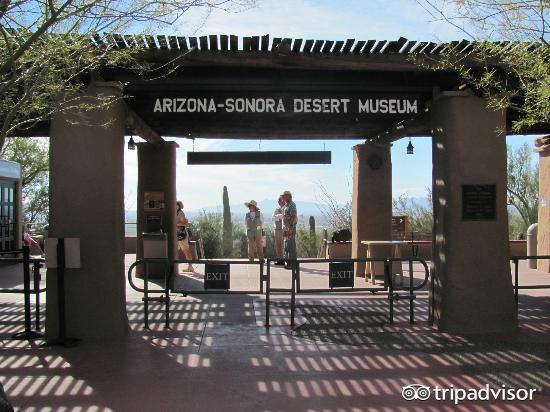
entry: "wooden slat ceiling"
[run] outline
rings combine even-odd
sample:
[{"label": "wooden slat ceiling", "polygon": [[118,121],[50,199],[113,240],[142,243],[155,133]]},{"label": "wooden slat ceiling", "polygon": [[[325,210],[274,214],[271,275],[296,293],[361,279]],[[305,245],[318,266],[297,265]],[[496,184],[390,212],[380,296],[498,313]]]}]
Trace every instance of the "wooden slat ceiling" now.
[{"label": "wooden slat ceiling", "polygon": [[[252,53],[263,52],[281,53],[346,55],[347,54],[363,55],[376,54],[414,54],[437,55],[447,50],[454,50],[460,53],[469,53],[474,49],[475,43],[467,40],[454,41],[447,43],[421,42],[400,37],[396,40],[357,40],[353,39],[341,40],[328,40],[272,37],[268,35],[239,37],[234,35],[223,35],[193,36],[189,37],[158,35],[126,35],[106,33],[102,36],[94,34],[92,38],[93,43],[100,47],[110,46],[116,48],[140,48],[152,50],[176,50],[187,51],[193,49],[202,52],[248,52]],[[508,48],[522,47],[521,43],[511,41]],[[522,45],[529,50],[535,49],[536,45],[527,43]]]}]

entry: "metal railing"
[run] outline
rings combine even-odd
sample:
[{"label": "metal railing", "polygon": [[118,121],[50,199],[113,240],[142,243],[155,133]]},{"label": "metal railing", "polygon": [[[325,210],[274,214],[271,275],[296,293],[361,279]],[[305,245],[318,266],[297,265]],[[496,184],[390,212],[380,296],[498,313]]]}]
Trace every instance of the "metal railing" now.
[{"label": "metal railing", "polygon": [[[40,288],[40,282],[41,278],[40,271],[40,266],[46,261],[42,258],[30,258],[30,250],[28,246],[23,246],[22,250],[17,250],[0,252],[0,263],[4,263],[23,264],[23,289],[17,288],[0,288],[0,293],[11,294],[24,294],[24,331],[12,335],[14,339],[35,339],[44,336],[40,332],[40,293],[45,292],[47,288]],[[35,327],[37,331],[32,331],[31,308],[31,302],[30,300],[31,294],[35,294]],[[33,280],[34,284],[32,290],[30,284],[30,266],[32,263]],[[21,255],[21,257],[13,257],[15,256],[3,257],[7,255]]]},{"label": "metal railing", "polygon": [[550,255],[526,255],[524,256],[511,256],[510,259],[514,265],[514,296],[516,307],[517,309],[519,302],[519,289],[530,289],[532,290],[537,289],[550,289],[550,285],[519,285],[519,261],[524,260],[541,260],[545,259],[550,260]]},{"label": "metal railing", "polygon": [[[430,279],[430,271],[427,263],[422,259],[415,257],[391,258],[380,257],[380,258],[330,259],[298,259],[293,262],[292,266],[291,289],[271,288],[271,262],[276,259],[267,259],[266,313],[265,324],[266,328],[270,326],[270,300],[272,292],[291,292],[290,313],[290,323],[293,328],[295,324],[296,300],[296,295],[310,293],[318,294],[331,293],[370,292],[374,294],[380,292],[387,292],[389,304],[389,322],[393,324],[394,314],[394,302],[403,299],[409,299],[409,320],[411,324],[414,323],[414,301],[416,298],[415,291],[424,288]],[[380,287],[345,287],[318,289],[303,289],[301,286],[300,264],[304,263],[381,263],[384,265],[384,286]],[[395,287],[393,279],[392,268],[395,262],[409,262],[409,283],[408,287]],[[413,262],[418,262],[424,267],[424,277],[420,284],[414,285],[414,279]],[[402,295],[399,291],[407,291],[407,295]]]},{"label": "metal railing", "polygon": [[[133,289],[145,295],[142,299],[144,303],[144,326],[147,330],[149,327],[148,315],[149,311],[148,304],[151,300],[165,304],[165,328],[170,328],[170,293],[181,294],[185,296],[190,295],[219,294],[264,294],[264,261],[243,259],[239,260],[207,259],[197,259],[193,260],[179,259],[172,260],[168,259],[140,259],[131,264],[128,270],[128,282]],[[173,284],[174,276],[173,269],[176,264],[233,265],[254,265],[259,266],[259,288],[255,290],[208,289],[199,290],[197,289],[176,289]],[[152,264],[164,266],[164,285],[163,289],[149,289],[149,266]],[[133,278],[132,273],[139,265],[144,265],[143,278],[144,285],[143,288],[136,285]],[[165,295],[158,297],[149,297],[150,293],[157,294],[159,293]]]}]

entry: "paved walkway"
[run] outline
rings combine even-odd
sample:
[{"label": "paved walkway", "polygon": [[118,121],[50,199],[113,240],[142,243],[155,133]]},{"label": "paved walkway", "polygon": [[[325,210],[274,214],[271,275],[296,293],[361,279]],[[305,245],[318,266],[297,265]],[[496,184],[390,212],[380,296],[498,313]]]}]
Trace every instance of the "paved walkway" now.
[{"label": "paved walkway", "polygon": [[[41,348],[37,342],[12,341],[8,336],[21,329],[23,309],[20,296],[0,294],[0,379],[16,409],[26,411],[323,411],[519,410],[550,411],[550,291],[530,291],[520,296],[521,333],[517,336],[492,340],[470,338],[439,333],[427,324],[427,292],[420,292],[417,304],[417,324],[408,325],[408,304],[399,301],[395,325],[387,324],[387,298],[381,294],[315,295],[299,297],[297,326],[293,331],[288,325],[289,295],[274,295],[271,329],[264,328],[265,305],[263,295],[204,295],[189,297],[175,296],[172,305],[172,330],[163,329],[163,307],[151,304],[151,331],[142,330],[143,313],[139,295],[129,289],[127,306],[130,329],[126,339],[109,343],[81,342],[76,348]],[[480,388],[488,384],[493,388],[538,388],[533,401],[515,402],[493,401],[465,401],[457,406],[450,400],[404,401],[401,388],[411,384],[420,384],[435,388]],[[304,285],[318,287],[326,281],[326,272],[317,264],[303,270]],[[521,267],[524,282],[550,283],[550,276]],[[257,278],[253,272],[235,273],[235,287],[249,286]],[[274,282],[290,285],[288,272],[279,269],[273,273]],[[17,285],[17,277],[5,268],[0,271],[1,280]],[[191,276],[200,281],[200,266],[197,274]]]}]

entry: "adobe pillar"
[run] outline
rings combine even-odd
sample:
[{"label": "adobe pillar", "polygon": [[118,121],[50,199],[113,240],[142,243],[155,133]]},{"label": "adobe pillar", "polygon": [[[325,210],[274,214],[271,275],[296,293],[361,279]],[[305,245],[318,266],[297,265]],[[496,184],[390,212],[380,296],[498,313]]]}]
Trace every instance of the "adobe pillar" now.
[{"label": "adobe pillar", "polygon": [[517,322],[510,271],[506,185],[507,181],[506,164],[505,119],[505,112],[488,109],[486,101],[467,92],[446,92],[434,97],[432,117],[433,149],[434,261],[435,268],[434,287],[434,318],[440,330],[452,333],[508,333],[516,330]]},{"label": "adobe pillar", "polygon": [[[537,244],[537,255],[550,255],[550,207],[549,203],[550,197],[550,136],[543,136],[535,140],[535,145],[539,154],[539,200],[538,221]],[[550,260],[537,260],[537,269],[546,272],[550,272]]]},{"label": "adobe pillar", "polygon": [[[156,144],[144,143],[137,144],[138,150],[138,185],[137,208],[137,259],[143,258],[143,234],[146,230],[146,215],[157,214],[161,216],[161,226],[163,233],[167,233],[168,247],[168,259],[177,259],[176,221],[175,223],[176,209],[176,149],[178,145],[174,142],[162,141]],[[159,211],[146,211],[145,202],[147,193],[158,193],[162,198],[164,203]],[[164,267],[152,265],[150,269],[150,277],[164,277]],[[139,274],[141,275],[143,267],[139,267]]]},{"label": "adobe pillar", "polygon": [[[392,180],[391,147],[389,143],[381,144],[368,143],[353,146],[353,183],[352,206],[352,258],[366,258],[367,247],[359,242],[366,240],[391,240],[392,196]],[[355,276],[365,276],[365,263],[356,264]]]},{"label": "adobe pillar", "polygon": [[[67,336],[85,339],[109,339],[123,336],[127,329],[125,290],[124,249],[124,136],[126,116],[121,89],[117,83],[98,82],[85,90],[80,97],[82,102],[96,108],[86,112],[73,109],[63,114],[56,115],[51,124],[50,137],[50,237],[80,237],[81,269],[66,269],[65,289]],[[58,331],[56,270],[49,269],[47,274],[46,333],[48,338],[56,338]],[[111,98],[115,101],[107,107],[99,103],[98,98]]]}]

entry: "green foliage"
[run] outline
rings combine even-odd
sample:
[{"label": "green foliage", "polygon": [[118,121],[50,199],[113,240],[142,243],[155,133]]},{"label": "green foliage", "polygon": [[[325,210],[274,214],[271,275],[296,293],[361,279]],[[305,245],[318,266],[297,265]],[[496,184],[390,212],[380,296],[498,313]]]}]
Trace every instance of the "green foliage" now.
[{"label": "green foliage", "polygon": [[275,236],[274,232],[270,227],[269,229],[265,229],[266,243],[265,253],[265,257],[272,258],[276,257],[275,242]]},{"label": "green foliage", "polygon": [[418,0],[429,13],[438,20],[444,20],[463,32],[472,42],[473,48],[467,53],[462,53],[458,45],[448,47],[437,56],[418,55],[415,61],[437,70],[452,70],[458,72],[466,85],[484,95],[488,100],[490,106],[497,109],[513,108],[517,115],[512,121],[512,127],[515,133],[522,133],[535,125],[550,124],[550,51],[547,32],[550,5],[547,0],[543,1],[520,0],[516,1],[486,0]]},{"label": "green foliage", "polygon": [[337,199],[322,185],[318,185],[321,193],[320,205],[321,212],[327,224],[327,228],[331,231],[335,231],[343,229],[351,229],[352,225],[352,202],[350,200],[343,204],[339,203]]},{"label": "green foliage", "polygon": [[431,234],[433,230],[433,221],[432,198],[431,190],[427,189],[427,205],[424,205],[404,195],[402,195],[393,200],[393,210],[395,214],[408,216],[409,220],[409,232],[418,232],[422,234]]},{"label": "green foliage", "polygon": [[223,256],[222,239],[222,215],[219,213],[214,213],[202,211],[199,217],[192,222],[191,222],[189,226],[193,234],[197,235],[199,232],[203,241],[205,256],[205,258],[218,258]]},{"label": "green foliage", "polygon": [[24,220],[27,222],[38,222],[42,223],[48,221],[49,205],[49,147],[48,140],[44,138],[31,138],[16,137],[9,138],[1,153],[3,159],[13,161],[19,163],[22,169],[22,174],[24,214]]},{"label": "green foliage", "polygon": [[508,210],[509,234],[509,239],[519,239],[520,235],[526,237],[526,229],[525,224],[522,218],[517,212],[513,210]]},{"label": "green foliage", "polygon": [[248,253],[247,242],[246,231],[243,225],[239,222],[235,221],[236,222],[232,222],[232,257],[239,258],[248,258]]},{"label": "green foliage", "polygon": [[[525,234],[529,226],[538,221],[538,206],[539,200],[538,177],[538,165],[533,162],[533,148],[531,144],[526,143],[515,150],[510,146],[507,147],[508,158],[507,169],[507,178],[508,202],[515,210],[521,219],[522,223],[518,230]],[[509,230],[512,232],[512,225]]]},{"label": "green foliage", "polygon": [[229,202],[228,191],[226,185],[223,188],[223,253],[224,257],[230,257],[233,253],[233,240],[231,214]]},{"label": "green foliage", "polygon": [[[56,114],[76,107],[81,112],[112,103],[113,98],[108,96],[96,97],[93,102],[78,97],[77,93],[83,89],[101,67],[122,66],[137,70],[155,69],[154,76],[162,76],[176,69],[181,61],[177,58],[170,64],[154,68],[142,66],[137,58],[142,50],[129,40],[129,47],[119,48],[110,34],[102,36],[98,34],[130,29],[134,26],[144,30],[172,25],[191,9],[202,9],[207,12],[213,8],[221,7],[236,10],[252,6],[255,0],[197,0],[129,1],[74,0],[49,1],[20,0],[16,1],[0,1],[0,150],[3,146],[6,137],[17,135],[18,131],[49,120]],[[79,122],[84,119],[70,119]]]},{"label": "green foliage", "polygon": [[305,258],[312,257],[316,257],[317,255],[319,244],[319,238],[315,232],[312,233],[303,223],[298,225],[296,232],[296,242],[297,256]]}]

